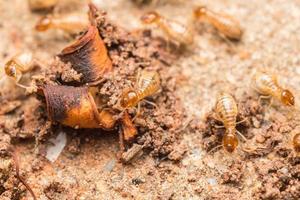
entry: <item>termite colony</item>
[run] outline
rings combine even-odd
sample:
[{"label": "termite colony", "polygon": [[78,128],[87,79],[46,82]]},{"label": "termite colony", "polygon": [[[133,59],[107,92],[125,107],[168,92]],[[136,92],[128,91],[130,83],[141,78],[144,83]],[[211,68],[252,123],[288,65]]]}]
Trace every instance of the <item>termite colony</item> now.
[{"label": "termite colony", "polygon": [[[57,56],[54,61],[41,72],[43,78],[36,77],[33,81],[33,85],[21,84],[23,76],[36,68],[44,68],[31,52],[24,51],[13,56],[7,61],[4,67],[6,75],[15,82],[18,87],[25,88],[27,92],[36,94],[43,104],[49,120],[54,124],[58,124],[76,129],[99,129],[99,131],[111,131],[119,133],[121,158],[124,162],[128,161],[143,148],[148,147],[152,148],[157,156],[167,156],[172,150],[169,145],[175,135],[176,129],[180,128],[183,112],[180,106],[170,111],[166,108],[178,106],[178,101],[172,93],[174,89],[166,80],[171,77],[165,77],[164,70],[161,66],[163,62],[165,67],[169,64],[167,59],[159,57],[160,42],[152,40],[149,31],[143,33],[147,38],[143,41],[109,23],[105,17],[105,13],[101,13],[93,4],[89,4],[89,14],[83,14],[72,13],[61,15],[49,14],[40,18],[35,27],[36,31],[43,32],[52,29],[59,29],[71,35],[81,34],[72,44],[64,48]],[[190,12],[190,19],[187,25],[165,17],[156,11],[150,11],[140,17],[142,24],[154,26],[163,31],[166,41],[184,49],[193,45],[196,32],[196,26],[199,21],[207,23],[214,27],[221,36],[227,39],[237,41],[242,40],[243,30],[238,21],[228,14],[220,13],[203,6],[199,6]],[[248,139],[236,127],[247,122],[247,118],[239,115],[238,101],[231,93],[221,92],[216,99],[212,127],[220,131],[220,144],[214,146],[222,146],[227,153],[234,153],[240,144],[239,138]],[[252,77],[252,86],[260,95],[258,102],[262,99],[270,99],[270,106],[274,98],[286,106],[291,107],[295,106],[295,98],[292,92],[279,84],[277,80],[277,76],[264,71],[259,71]],[[32,10],[37,10],[54,7],[57,1],[52,0],[46,5],[38,1],[29,1]],[[152,135],[154,131],[162,135],[167,133],[173,136],[164,140],[165,146],[156,145]],[[292,143],[295,151],[300,152],[300,133],[293,135]],[[146,56],[136,49],[154,45]],[[169,123],[162,121],[162,115],[173,116]],[[138,4],[152,2],[157,3],[160,1],[148,1],[136,0]],[[125,153],[131,145],[133,150]],[[160,114],[160,109],[169,112]]]}]

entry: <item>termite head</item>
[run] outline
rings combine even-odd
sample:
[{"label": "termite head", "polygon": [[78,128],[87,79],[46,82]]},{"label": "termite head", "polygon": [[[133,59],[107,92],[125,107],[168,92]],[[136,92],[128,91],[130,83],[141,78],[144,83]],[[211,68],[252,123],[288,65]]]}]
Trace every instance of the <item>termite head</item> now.
[{"label": "termite head", "polygon": [[128,108],[133,107],[137,104],[138,100],[138,94],[133,90],[126,90],[126,92],[125,90],[121,96],[120,100],[120,104],[122,108]]},{"label": "termite head", "polygon": [[51,25],[51,18],[49,16],[45,16],[41,18],[37,23],[35,27],[36,30],[41,32],[45,31],[49,29]]},{"label": "termite head", "polygon": [[281,92],[281,99],[282,103],[283,103],[288,106],[293,106],[295,103],[294,95],[289,90],[285,89]]},{"label": "termite head", "polygon": [[300,133],[296,134],[295,134],[293,138],[293,145],[296,152],[300,152]]},{"label": "termite head", "polygon": [[207,9],[205,6],[199,6],[195,9],[194,10],[194,16],[198,18],[203,16],[206,15]]},{"label": "termite head", "polygon": [[26,52],[19,53],[14,56],[8,61],[6,63],[4,67],[5,73],[8,76],[15,79],[16,79],[23,74],[22,73],[21,69],[25,70],[31,65],[33,60],[32,55],[32,53],[30,52],[24,51]]},{"label": "termite head", "polygon": [[228,129],[223,137],[223,146],[226,151],[230,153],[231,153],[235,150],[238,145],[238,139],[235,133],[235,130],[233,129],[229,129],[229,131]]},{"label": "termite head", "polygon": [[10,77],[16,79],[17,79],[18,73],[19,73],[16,67],[16,63],[12,60],[8,61],[5,65],[4,70],[5,68],[5,74]]},{"label": "termite head", "polygon": [[160,20],[161,16],[155,11],[150,11],[152,12],[149,12],[145,14],[141,17],[141,21],[145,24],[151,24],[156,23]]}]

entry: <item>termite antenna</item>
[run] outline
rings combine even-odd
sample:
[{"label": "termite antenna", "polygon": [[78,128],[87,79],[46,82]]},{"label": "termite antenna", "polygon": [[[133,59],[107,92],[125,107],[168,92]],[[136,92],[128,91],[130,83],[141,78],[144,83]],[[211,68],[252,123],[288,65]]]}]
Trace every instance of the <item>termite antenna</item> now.
[{"label": "termite antenna", "polygon": [[222,145],[218,145],[214,147],[207,152],[207,154],[210,154],[220,148],[224,146]]}]

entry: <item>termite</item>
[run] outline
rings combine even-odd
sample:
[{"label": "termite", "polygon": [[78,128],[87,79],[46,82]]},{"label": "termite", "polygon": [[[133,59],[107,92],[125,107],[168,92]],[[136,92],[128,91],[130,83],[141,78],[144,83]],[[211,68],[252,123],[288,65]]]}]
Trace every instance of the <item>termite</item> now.
[{"label": "termite", "polygon": [[223,141],[222,141],[224,149],[228,152],[231,153],[235,150],[238,145],[238,139],[236,133],[238,133],[245,139],[243,135],[238,131],[236,129],[236,125],[244,121],[236,122],[238,113],[238,109],[237,104],[235,100],[230,94],[223,92],[218,96],[216,104],[216,114],[217,119],[221,121],[225,127],[226,131],[223,137]]},{"label": "termite", "polygon": [[46,31],[50,29],[57,29],[65,31],[67,33],[72,34],[76,34],[83,31],[87,29],[89,25],[89,22],[88,15],[84,14],[74,13],[70,13],[72,14],[60,15],[56,16],[48,15],[41,18],[37,23],[35,27],[36,30],[40,32]]},{"label": "termite", "polygon": [[[256,73],[253,77],[253,81],[252,83],[255,90],[259,93],[263,95],[259,98],[267,98],[272,100],[272,98],[278,99],[282,103],[287,106],[294,106],[295,104],[295,99],[293,93],[289,90],[282,87],[278,84],[277,76],[275,74],[271,74],[264,72],[256,72]],[[270,104],[271,106],[271,101]]]},{"label": "termite", "polygon": [[144,70],[138,75],[137,82],[135,88],[125,90],[121,96],[120,100],[120,104],[123,109],[135,107],[142,100],[147,97],[152,95],[158,91],[160,87],[160,79],[159,74],[155,71],[150,71]]},{"label": "termite", "polygon": [[23,74],[30,71],[34,69],[35,65],[34,66],[34,61],[32,53],[27,51],[25,52],[19,53],[14,56],[7,62],[6,63],[4,67],[5,73],[7,76],[15,80],[16,85],[26,89],[29,86],[25,86],[19,83],[19,82],[21,79]]},{"label": "termite", "polygon": [[29,6],[32,11],[39,10],[47,10],[51,9],[57,4],[59,0],[28,0],[28,2]]},{"label": "termite", "polygon": [[299,153],[300,153],[300,133],[298,133],[294,135],[293,140],[293,146],[295,151]]},{"label": "termite", "polygon": [[232,40],[240,40],[243,34],[242,28],[241,27],[238,21],[231,16],[223,13],[218,13],[208,9],[204,6],[198,6],[194,11],[194,15],[196,19],[203,20],[207,21],[210,24],[215,28],[223,35]]},{"label": "termite", "polygon": [[143,15],[141,18],[142,23],[147,25],[150,24],[156,25],[159,28],[165,33],[168,38],[168,40],[170,40],[178,45],[188,46],[192,44],[194,40],[194,30],[192,24],[187,25],[187,26],[180,23],[176,21],[167,19],[155,11],[151,11]]}]

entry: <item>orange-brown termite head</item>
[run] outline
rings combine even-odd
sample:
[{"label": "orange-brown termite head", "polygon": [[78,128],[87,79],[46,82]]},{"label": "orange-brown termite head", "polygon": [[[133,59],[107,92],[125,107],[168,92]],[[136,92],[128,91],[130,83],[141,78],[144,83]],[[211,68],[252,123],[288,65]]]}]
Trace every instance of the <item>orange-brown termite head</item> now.
[{"label": "orange-brown termite head", "polygon": [[151,11],[145,14],[141,17],[141,21],[145,24],[149,24],[158,23],[161,18],[161,16],[155,11]]},{"label": "orange-brown termite head", "polygon": [[25,52],[27,51],[20,53],[19,53],[14,56],[8,61],[6,63],[4,67],[6,75],[13,78],[17,80],[22,74],[23,73],[28,71],[31,69],[33,61],[33,57],[31,52]]},{"label": "orange-brown termite head", "polygon": [[300,153],[300,133],[298,133],[294,135],[293,140],[293,144],[294,148],[297,153]]},{"label": "orange-brown termite head", "polygon": [[45,97],[48,115],[51,121],[55,121],[67,126],[75,128],[93,128],[112,129],[115,125],[116,120],[115,120],[112,112],[108,110],[103,110],[99,112],[93,96],[87,87],[57,86],[59,85],[46,85],[42,90]]},{"label": "orange-brown termite head", "polygon": [[288,106],[294,106],[295,104],[295,99],[293,93],[286,89],[283,89],[281,93],[281,99],[282,103]]},{"label": "orange-brown termite head", "polygon": [[223,147],[227,152],[231,153],[235,150],[238,145],[238,140],[237,136],[235,132],[235,129],[228,129],[223,137]]},{"label": "orange-brown termite head", "polygon": [[139,100],[138,94],[133,90],[125,90],[125,91],[121,96],[120,100],[120,104],[122,108],[128,108],[136,106],[138,104]]},{"label": "orange-brown termite head", "polygon": [[90,83],[95,82],[101,79],[104,75],[112,70],[112,63],[108,55],[108,52],[104,43],[102,39],[99,34],[98,30],[96,26],[90,26],[87,32],[80,38],[76,42],[62,50],[62,52],[59,56],[62,61],[68,63],[68,61],[77,72],[83,74],[82,83]]},{"label": "orange-brown termite head", "polygon": [[18,70],[16,65],[18,65],[12,60],[11,60],[6,63],[4,68],[5,72],[6,75],[16,80],[18,76],[19,77],[22,76],[22,72],[19,70]]},{"label": "orange-brown termite head", "polygon": [[14,80],[16,84],[17,85],[23,88],[28,88],[28,87],[24,85],[19,83],[24,73],[31,71],[35,66],[33,61],[33,57],[31,52],[24,51],[24,52],[19,53],[14,56],[8,61],[6,63],[4,67],[4,70],[6,75]]},{"label": "orange-brown termite head", "polygon": [[49,16],[45,16],[41,18],[37,23],[35,27],[36,30],[42,32],[48,30],[51,26],[52,22],[50,21],[52,21],[50,17]]},{"label": "orange-brown termite head", "polygon": [[198,7],[194,9],[194,16],[197,18],[201,17],[205,15],[206,15],[207,9],[205,6],[198,6]]}]

